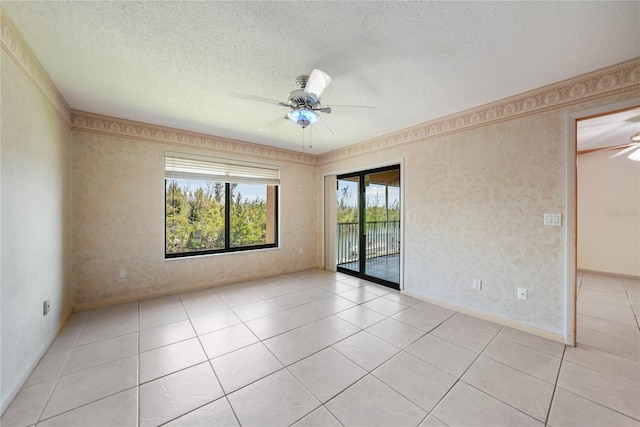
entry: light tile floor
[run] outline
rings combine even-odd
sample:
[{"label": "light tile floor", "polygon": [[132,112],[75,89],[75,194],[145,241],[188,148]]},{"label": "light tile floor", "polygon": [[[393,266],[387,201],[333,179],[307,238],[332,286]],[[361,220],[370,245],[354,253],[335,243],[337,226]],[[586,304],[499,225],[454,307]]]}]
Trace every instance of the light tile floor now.
[{"label": "light tile floor", "polygon": [[372,425],[395,426],[542,426],[640,426],[640,332],[638,325],[640,282],[587,274],[579,274],[578,321],[578,347],[574,348],[419,301],[389,289],[345,275],[314,270],[104,308],[73,315],[2,418],[1,426],[196,426],[200,425],[309,426]]},{"label": "light tile floor", "polygon": [[[400,253],[396,254],[370,258],[366,260],[365,271],[366,275],[388,281],[394,283],[399,284],[400,262]],[[340,264],[340,267],[357,272],[359,271],[359,261]]]}]

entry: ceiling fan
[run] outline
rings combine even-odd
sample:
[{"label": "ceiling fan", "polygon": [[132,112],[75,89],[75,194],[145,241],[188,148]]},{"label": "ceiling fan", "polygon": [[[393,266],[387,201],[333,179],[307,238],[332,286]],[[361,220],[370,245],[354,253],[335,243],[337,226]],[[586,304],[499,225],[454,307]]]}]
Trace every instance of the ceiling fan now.
[{"label": "ceiling fan", "polygon": [[582,154],[600,151],[607,151],[622,150],[609,157],[611,159],[628,154],[628,159],[635,161],[640,161],[640,132],[637,132],[630,136],[630,143],[610,147],[606,147],[596,148],[582,151],[578,154]]},{"label": "ceiling fan", "polygon": [[368,116],[375,114],[377,108],[370,106],[340,105],[322,106],[320,100],[321,94],[331,82],[331,77],[322,71],[314,68],[309,75],[301,75],[294,80],[299,88],[290,92],[286,102],[273,99],[240,93],[230,93],[232,97],[289,108],[289,112],[283,116],[281,116],[258,129],[261,133],[270,130],[288,121],[295,124],[303,129],[309,126],[313,126],[322,138],[329,138],[334,134],[320,118],[320,113],[330,114],[334,113],[347,115]]},{"label": "ceiling fan", "polygon": [[611,156],[609,158],[615,158],[626,154],[630,154],[627,157],[631,160],[640,161],[640,132],[637,132],[630,136],[631,143],[630,143],[616,147],[612,147],[611,150],[620,149],[623,150]]}]

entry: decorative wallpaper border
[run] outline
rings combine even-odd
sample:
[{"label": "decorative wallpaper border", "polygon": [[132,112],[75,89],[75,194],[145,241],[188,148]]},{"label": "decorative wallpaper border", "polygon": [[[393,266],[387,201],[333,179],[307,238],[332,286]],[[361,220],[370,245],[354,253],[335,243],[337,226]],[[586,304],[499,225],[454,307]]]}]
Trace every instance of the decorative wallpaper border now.
[{"label": "decorative wallpaper border", "polygon": [[0,46],[13,60],[22,70],[27,77],[32,80],[39,89],[43,95],[68,123],[70,119],[69,107],[46,71],[26,43],[13,23],[0,6]]},{"label": "decorative wallpaper border", "polygon": [[323,155],[314,155],[279,149],[267,146],[185,131],[72,110],[71,115],[71,125],[74,129],[167,143],[217,149],[223,151],[282,160],[313,165],[321,165],[388,148],[419,142],[457,132],[555,109],[625,92],[640,90],[640,57],[635,59],[488,104],[428,122],[384,136],[352,145]]},{"label": "decorative wallpaper border", "polygon": [[254,156],[313,165],[317,165],[319,156],[274,148],[268,146],[192,132],[105,116],[81,111],[71,110],[71,129],[77,130],[163,143],[209,149],[214,149],[231,153]]},{"label": "decorative wallpaper border", "polygon": [[625,62],[563,81],[468,110],[421,124],[413,127],[336,150],[319,156],[318,164],[325,164],[383,149],[417,142],[498,122],[517,118],[550,110],[557,109],[584,102],[629,91],[640,90],[640,57]]}]

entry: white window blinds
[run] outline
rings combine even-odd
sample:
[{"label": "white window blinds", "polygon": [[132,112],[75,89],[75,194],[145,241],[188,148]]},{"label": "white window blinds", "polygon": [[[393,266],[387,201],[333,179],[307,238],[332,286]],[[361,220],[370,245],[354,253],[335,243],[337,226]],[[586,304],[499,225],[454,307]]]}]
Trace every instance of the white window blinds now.
[{"label": "white window blinds", "polygon": [[250,163],[235,163],[225,160],[187,154],[166,152],[165,155],[165,177],[171,179],[192,179],[251,184],[264,184],[279,185],[279,169],[273,166]]}]

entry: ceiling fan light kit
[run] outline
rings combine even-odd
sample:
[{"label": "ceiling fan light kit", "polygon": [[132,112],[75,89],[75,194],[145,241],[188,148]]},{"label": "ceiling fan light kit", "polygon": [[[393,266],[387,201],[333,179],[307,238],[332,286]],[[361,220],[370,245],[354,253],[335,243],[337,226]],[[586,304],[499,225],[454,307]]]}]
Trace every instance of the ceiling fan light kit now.
[{"label": "ceiling fan light kit", "polygon": [[309,109],[298,109],[291,111],[288,115],[289,120],[294,123],[298,125],[303,129],[310,125],[316,123],[319,118],[319,115],[313,111]]}]

